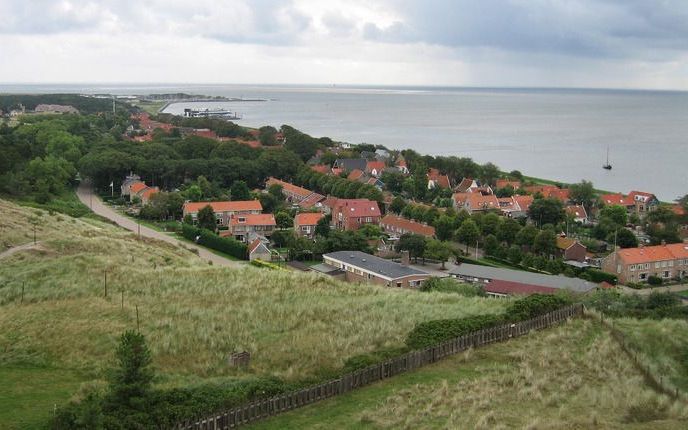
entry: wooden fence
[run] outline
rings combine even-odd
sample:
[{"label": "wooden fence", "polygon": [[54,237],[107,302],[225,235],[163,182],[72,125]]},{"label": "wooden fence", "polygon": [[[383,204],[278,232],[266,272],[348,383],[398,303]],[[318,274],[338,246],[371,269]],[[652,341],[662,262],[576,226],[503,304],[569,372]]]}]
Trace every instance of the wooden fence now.
[{"label": "wooden fence", "polygon": [[431,364],[446,357],[477,347],[524,335],[533,330],[544,329],[573,317],[581,316],[583,312],[583,304],[575,304],[540,316],[529,320],[496,326],[459,337],[425,349],[413,351],[392,359],[343,375],[338,378],[293,392],[286,393],[270,398],[258,400],[203,419],[196,419],[183,422],[173,428],[183,430],[223,430],[233,428],[339,395],[384,379]]}]

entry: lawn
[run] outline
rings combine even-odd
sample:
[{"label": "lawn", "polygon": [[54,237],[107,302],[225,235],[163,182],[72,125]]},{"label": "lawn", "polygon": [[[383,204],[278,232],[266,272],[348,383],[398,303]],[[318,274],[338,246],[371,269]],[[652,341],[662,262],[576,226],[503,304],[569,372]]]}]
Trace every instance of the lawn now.
[{"label": "lawn", "polygon": [[564,326],[529,335],[512,341],[470,351],[416,371],[258,423],[250,427],[256,429],[350,429],[373,428],[377,429],[456,428],[476,429],[541,428],[684,429],[688,415],[686,406],[672,401],[650,389],[617,344],[600,325],[589,320],[575,320]]}]

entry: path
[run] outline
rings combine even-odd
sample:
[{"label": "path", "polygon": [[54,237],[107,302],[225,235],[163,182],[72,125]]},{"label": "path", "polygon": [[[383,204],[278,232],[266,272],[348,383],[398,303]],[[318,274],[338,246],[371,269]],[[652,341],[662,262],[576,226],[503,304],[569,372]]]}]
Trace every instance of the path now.
[{"label": "path", "polygon": [[638,289],[634,289],[624,286],[621,287],[623,292],[629,294],[648,295],[654,292],[679,292],[688,290],[688,284],[679,284],[677,285],[665,286],[661,286],[649,288]]},{"label": "path", "polygon": [[38,242],[34,244],[33,242],[30,242],[25,244],[13,247],[10,248],[2,252],[0,252],[0,259],[7,257],[8,257],[14,253],[39,247],[42,243]]},{"label": "path", "polygon": [[199,257],[216,265],[237,268],[244,267],[243,263],[231,260],[213,253],[206,249],[197,245],[181,241],[177,239],[160,232],[139,224],[133,220],[118,213],[103,203],[101,199],[94,194],[90,185],[82,182],[77,189],[77,195],[80,201],[91,209],[95,213],[114,222],[120,226],[133,232],[140,232],[140,235],[169,243],[186,248],[190,248],[198,250]]}]

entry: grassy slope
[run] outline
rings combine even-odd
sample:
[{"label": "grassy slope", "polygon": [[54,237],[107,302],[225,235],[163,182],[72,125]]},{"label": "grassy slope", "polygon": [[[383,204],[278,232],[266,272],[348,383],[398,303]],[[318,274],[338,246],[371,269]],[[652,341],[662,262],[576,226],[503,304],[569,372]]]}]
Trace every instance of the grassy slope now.
[{"label": "grassy slope", "polygon": [[252,426],[259,429],[346,428],[406,429],[425,428],[561,428],[652,428],[681,429],[687,426],[688,410],[685,405],[675,404],[648,388],[629,360],[601,326],[588,320],[576,320],[562,327],[535,334],[509,342],[471,351],[420,370],[311,406],[291,412]]},{"label": "grassy slope", "polygon": [[[124,329],[136,327],[135,304],[139,309],[141,331],[147,336],[163,387],[271,374],[290,380],[313,378],[340,367],[348,357],[383,347],[401,345],[406,334],[417,321],[488,312],[499,312],[506,302],[438,293],[428,294],[369,286],[351,285],[311,275],[285,273],[251,268],[240,270],[209,267],[187,250],[143,239],[103,222],[88,218],[73,219],[67,216],[18,206],[0,199],[0,235],[4,247],[24,244],[32,240],[31,218],[37,218],[39,247],[1,259],[0,270],[0,368],[6,377],[0,378],[0,392],[9,392],[11,397],[27,389],[22,375],[47,375],[40,391],[48,404],[61,403],[77,383],[102,380],[110,364],[118,336]],[[245,349],[252,352],[251,368],[240,372],[227,366],[227,357],[232,351]],[[2,408],[0,422],[10,422],[17,414]],[[109,296],[104,298],[104,271],[108,270]],[[44,405],[36,404],[36,417],[44,420]],[[24,304],[20,304],[22,282],[26,286]],[[125,293],[124,309],[120,302],[122,289]],[[65,379],[47,377],[52,371]]]}]

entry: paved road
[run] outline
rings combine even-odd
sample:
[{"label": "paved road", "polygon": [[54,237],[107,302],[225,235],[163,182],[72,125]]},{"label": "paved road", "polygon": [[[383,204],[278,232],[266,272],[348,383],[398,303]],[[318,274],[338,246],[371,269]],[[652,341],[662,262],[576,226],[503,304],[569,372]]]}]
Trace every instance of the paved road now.
[{"label": "paved road", "polygon": [[131,219],[118,213],[103,203],[101,199],[94,194],[90,185],[82,182],[77,190],[77,195],[80,201],[91,209],[95,213],[114,222],[120,226],[133,232],[139,232],[139,227],[142,236],[159,240],[187,248],[192,248],[198,250],[199,257],[216,265],[236,268],[243,267],[243,263],[227,259],[211,252],[204,248],[191,243],[183,242],[177,239],[143,225],[140,225]]},{"label": "paved road", "polygon": [[653,292],[679,292],[688,290],[688,284],[680,284],[676,285],[659,287],[656,287],[640,289],[634,289],[624,286],[621,287],[623,292],[630,294],[647,295],[651,294]]}]

